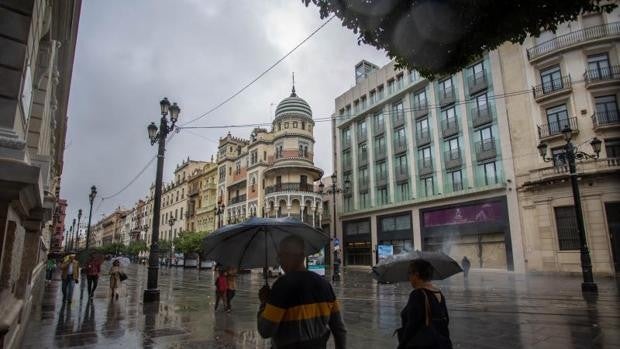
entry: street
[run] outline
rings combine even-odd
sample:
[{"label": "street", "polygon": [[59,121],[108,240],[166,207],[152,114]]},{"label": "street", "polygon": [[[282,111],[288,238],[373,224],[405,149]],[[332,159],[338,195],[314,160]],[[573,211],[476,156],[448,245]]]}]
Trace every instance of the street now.
[{"label": "street", "polygon": [[[88,302],[84,281],[76,287],[72,305],[62,306],[59,274],[46,289],[42,306],[34,308],[24,339],[24,348],[209,348],[269,348],[269,341],[261,338],[256,331],[257,292],[263,283],[259,273],[240,275],[232,312],[213,311],[214,297],[213,275],[211,271],[163,267],[160,271],[161,300],[158,311],[142,307],[142,291],[146,281],[147,270],[145,266],[133,265],[127,268],[128,278],[118,301],[110,301],[107,276],[102,276],[92,304]],[[620,348],[620,301],[617,285],[613,279],[598,279],[600,291],[598,299],[586,302],[581,295],[579,277],[518,275],[506,272],[471,270],[468,282],[464,280],[462,274],[436,284],[444,291],[450,315],[451,337],[456,348]],[[410,288],[408,284],[380,285],[372,280],[368,272],[345,270],[342,281],[334,287],[344,310],[344,319],[348,327],[348,348],[390,348],[396,346],[396,338],[391,335],[400,325],[400,311],[405,305]]]}]

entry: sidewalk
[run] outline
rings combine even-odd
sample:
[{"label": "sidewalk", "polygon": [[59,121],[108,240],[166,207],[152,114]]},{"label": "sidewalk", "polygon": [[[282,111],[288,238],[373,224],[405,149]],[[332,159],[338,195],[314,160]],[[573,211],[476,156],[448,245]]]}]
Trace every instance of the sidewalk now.
[{"label": "sidewalk", "polygon": [[[80,299],[81,283],[75,291],[73,305],[61,306],[60,282],[56,281],[47,287],[42,306],[34,310],[24,343],[25,348],[209,348],[270,348],[269,342],[261,338],[256,331],[257,292],[263,282],[258,274],[239,276],[237,296],[233,302],[233,313],[213,312],[214,296],[213,277],[211,271],[160,268],[161,300],[158,313],[143,307],[141,301],[147,273],[146,267],[133,265],[127,269],[129,277],[119,301],[109,301],[107,278],[103,276],[91,306],[85,293]],[[598,300],[587,302],[581,297],[579,277],[528,276],[502,272],[472,271],[467,282],[459,275],[438,284],[445,293],[451,318],[450,326],[454,348],[620,348],[620,297],[615,279],[597,279],[600,290]],[[411,290],[409,284],[377,285],[366,272],[347,271],[343,276],[343,281],[334,287],[342,304],[348,331],[349,348],[395,348],[396,340],[391,333],[400,326],[400,313]]]}]

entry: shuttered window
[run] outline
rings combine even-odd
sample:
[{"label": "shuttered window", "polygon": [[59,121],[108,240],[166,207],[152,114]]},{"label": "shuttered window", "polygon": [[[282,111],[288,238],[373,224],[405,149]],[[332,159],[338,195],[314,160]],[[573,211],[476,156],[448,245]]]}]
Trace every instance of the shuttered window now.
[{"label": "shuttered window", "polygon": [[555,214],[558,237],[559,247],[560,250],[578,250],[580,247],[579,234],[575,214],[574,206],[566,206],[564,207],[555,207]]}]

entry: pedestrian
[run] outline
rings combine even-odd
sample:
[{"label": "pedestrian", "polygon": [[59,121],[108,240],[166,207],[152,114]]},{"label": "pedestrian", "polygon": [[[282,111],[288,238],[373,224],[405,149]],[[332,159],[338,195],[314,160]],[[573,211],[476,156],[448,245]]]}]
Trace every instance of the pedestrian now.
[{"label": "pedestrian", "polygon": [[464,277],[466,278],[468,277],[468,273],[470,269],[471,265],[471,263],[467,257],[468,256],[464,256],[461,262],[462,270],[463,268]]},{"label": "pedestrian", "polygon": [[335,349],[346,348],[346,330],[343,322],[339,305],[331,286],[323,277],[305,268],[304,241],[298,236],[289,236],[282,240],[279,245],[278,257],[285,274],[276,280],[271,289],[266,284],[259,292],[260,307],[258,313],[258,331],[263,338],[271,338],[273,348],[325,348],[331,332],[334,337]]},{"label": "pedestrian", "polygon": [[214,310],[217,310],[220,300],[221,300],[225,308],[227,308],[227,294],[228,286],[226,273],[224,269],[220,269],[215,283],[216,289],[216,299],[215,306]]},{"label": "pedestrian", "polygon": [[75,259],[75,255],[71,254],[66,256],[60,266],[61,270],[62,286],[63,302],[71,303],[72,301],[74,284],[77,284],[79,281],[79,262]]},{"label": "pedestrian", "polygon": [[50,256],[49,255],[47,260],[46,267],[46,282],[47,284],[51,283],[53,276],[53,274],[56,268],[56,263],[55,259]]},{"label": "pedestrian", "polygon": [[95,289],[97,288],[98,282],[101,266],[101,262],[96,258],[94,253],[92,252],[86,265],[86,270],[88,289],[88,294],[90,299],[92,299],[94,295]]},{"label": "pedestrian", "polygon": [[236,291],[236,284],[237,272],[235,268],[230,268],[227,272],[227,290],[226,294],[227,304],[227,312],[231,312],[231,302],[235,295]]},{"label": "pedestrian", "polygon": [[121,274],[122,272],[120,268],[120,264],[119,260],[114,260],[111,268],[109,273],[110,275],[110,283],[111,297],[114,298],[118,299],[119,297],[119,292],[118,290],[121,286]]},{"label": "pedestrian", "polygon": [[452,349],[449,333],[449,319],[445,299],[441,291],[431,284],[433,269],[430,263],[421,259],[417,259],[410,262],[408,273],[410,282],[414,290],[410,293],[408,302],[401,314],[402,326],[396,330],[399,342],[398,349],[415,348]]}]

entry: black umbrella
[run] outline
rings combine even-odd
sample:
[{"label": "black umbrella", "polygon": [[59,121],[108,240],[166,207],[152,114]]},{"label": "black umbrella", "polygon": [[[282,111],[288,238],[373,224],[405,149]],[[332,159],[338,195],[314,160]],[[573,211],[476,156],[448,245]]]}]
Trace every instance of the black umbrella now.
[{"label": "black umbrella", "polygon": [[[278,265],[277,252],[280,241],[286,237],[293,235],[302,238],[305,243],[305,255],[307,256],[318,252],[329,243],[330,239],[328,235],[296,219],[290,217],[280,218],[265,218],[253,217],[242,223],[225,226],[208,235],[203,241],[204,250],[204,257],[215,261],[226,266],[234,266],[240,269],[254,268],[274,266]],[[267,284],[267,277],[265,273],[265,281]]]},{"label": "black umbrella", "polygon": [[419,259],[425,260],[431,264],[433,268],[432,280],[442,280],[447,278],[462,271],[460,265],[452,258],[441,252],[412,251],[407,253],[391,256],[383,260],[372,268],[373,277],[378,281],[392,283],[405,281],[409,281],[408,271],[409,265],[412,260]]}]

